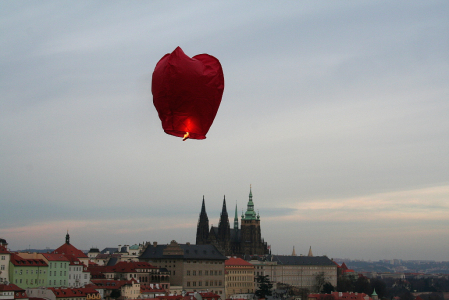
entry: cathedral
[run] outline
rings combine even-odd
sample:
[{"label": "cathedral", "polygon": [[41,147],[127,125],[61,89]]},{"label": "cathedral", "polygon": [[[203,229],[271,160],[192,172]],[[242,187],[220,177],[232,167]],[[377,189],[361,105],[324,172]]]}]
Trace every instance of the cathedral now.
[{"label": "cathedral", "polygon": [[224,255],[229,256],[254,255],[262,255],[269,254],[268,246],[266,242],[261,238],[260,217],[254,210],[254,204],[252,198],[252,192],[250,187],[249,200],[247,206],[247,210],[241,217],[241,225],[239,229],[239,223],[236,204],[233,228],[231,229],[226,206],[226,200],[224,199],[218,227],[211,226],[209,230],[209,222],[205,207],[204,195],[197,228],[196,241],[196,245],[212,244],[216,246]]}]

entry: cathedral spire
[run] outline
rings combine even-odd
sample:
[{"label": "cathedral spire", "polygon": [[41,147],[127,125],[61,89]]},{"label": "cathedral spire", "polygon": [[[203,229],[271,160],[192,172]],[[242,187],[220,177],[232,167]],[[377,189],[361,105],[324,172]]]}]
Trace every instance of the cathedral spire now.
[{"label": "cathedral spire", "polygon": [[218,227],[218,236],[223,238],[225,237],[229,237],[230,235],[230,228],[229,219],[226,207],[226,203],[225,196],[224,197],[223,204]]},{"label": "cathedral spire", "polygon": [[209,233],[209,222],[208,217],[206,212],[204,196],[203,194],[202,206],[197,226],[196,244],[199,245],[206,244],[207,242],[208,237]]},{"label": "cathedral spire", "polygon": [[238,230],[238,219],[237,206],[237,202],[236,205],[235,210],[234,225],[234,229],[237,230]]},{"label": "cathedral spire", "polygon": [[292,256],[296,256],[295,247],[293,246]]},{"label": "cathedral spire", "polygon": [[205,208],[205,203],[204,196],[203,194],[202,206],[201,210],[200,215],[204,215],[203,214],[207,216]]}]

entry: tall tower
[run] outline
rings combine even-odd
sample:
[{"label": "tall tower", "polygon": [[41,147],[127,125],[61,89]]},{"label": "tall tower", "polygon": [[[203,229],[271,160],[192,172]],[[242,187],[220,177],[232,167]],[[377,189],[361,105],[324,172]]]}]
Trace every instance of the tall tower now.
[{"label": "tall tower", "polygon": [[238,219],[237,206],[237,202],[236,204],[235,210],[234,225],[234,230],[238,230]]},{"label": "tall tower", "polygon": [[223,244],[222,247],[226,249],[230,247],[225,243],[229,244],[230,238],[230,225],[227,211],[225,197],[223,201],[222,211],[220,217],[218,228],[218,237],[219,241]]},{"label": "tall tower", "polygon": [[203,197],[202,206],[197,226],[196,243],[197,245],[201,245],[206,244],[209,236],[209,222],[205,207],[205,203],[204,196]]},{"label": "tall tower", "polygon": [[247,206],[247,211],[242,215],[241,226],[241,250],[243,254],[254,255],[259,255],[268,254],[267,248],[261,237],[260,222],[260,216],[254,211],[254,207],[252,191],[250,186],[249,200]]}]

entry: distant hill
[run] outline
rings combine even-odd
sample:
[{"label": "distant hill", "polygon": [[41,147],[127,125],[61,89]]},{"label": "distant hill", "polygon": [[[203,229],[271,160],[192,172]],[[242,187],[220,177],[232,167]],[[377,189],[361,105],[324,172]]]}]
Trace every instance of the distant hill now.
[{"label": "distant hill", "polygon": [[18,250],[14,251],[14,252],[18,251],[16,252],[21,252],[38,253],[49,253],[54,251],[56,249],[50,249],[46,248],[48,249],[30,249]]}]

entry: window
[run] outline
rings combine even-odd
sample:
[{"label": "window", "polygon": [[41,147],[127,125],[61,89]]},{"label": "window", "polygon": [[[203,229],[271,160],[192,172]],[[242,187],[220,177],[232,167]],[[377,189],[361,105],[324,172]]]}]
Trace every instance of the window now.
[{"label": "window", "polygon": [[5,266],[3,265],[1,265],[1,270],[5,270]]},{"label": "window", "polygon": [[1,260],[5,260],[5,256],[1,256]]},{"label": "window", "polygon": [[194,281],[193,284],[193,286],[196,286],[196,281]]},{"label": "window", "polygon": [[208,270],[206,270],[205,273],[206,276],[208,276]]},{"label": "window", "polygon": [[189,277],[190,273],[190,270],[187,270],[187,274]]},{"label": "window", "polygon": [[202,286],[202,281],[199,281],[198,284],[198,286]]},{"label": "window", "polygon": [[193,271],[193,276],[196,276],[196,270]]},{"label": "window", "polygon": [[187,286],[190,287],[190,282],[187,282]]},{"label": "window", "polygon": [[200,276],[202,276],[202,271],[200,269],[198,272],[199,277]]}]

